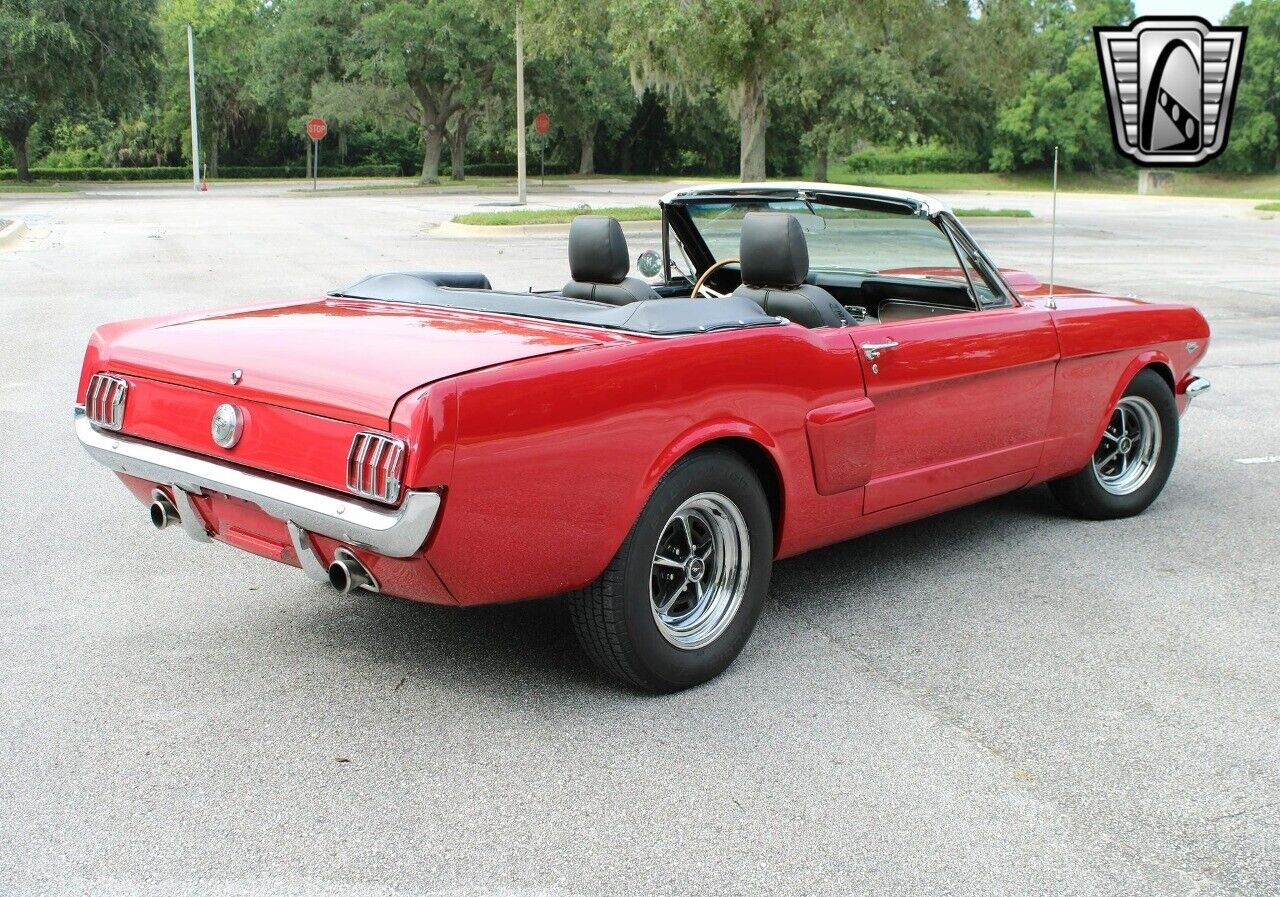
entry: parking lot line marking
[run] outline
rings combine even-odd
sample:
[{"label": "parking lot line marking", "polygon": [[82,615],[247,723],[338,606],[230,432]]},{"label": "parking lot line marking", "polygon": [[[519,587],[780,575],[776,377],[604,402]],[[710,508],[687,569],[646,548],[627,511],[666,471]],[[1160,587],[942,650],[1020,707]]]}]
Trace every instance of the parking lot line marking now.
[{"label": "parking lot line marking", "polygon": [[1275,463],[1280,462],[1280,455],[1269,455],[1249,458],[1235,459],[1236,463],[1247,464],[1258,464]]}]

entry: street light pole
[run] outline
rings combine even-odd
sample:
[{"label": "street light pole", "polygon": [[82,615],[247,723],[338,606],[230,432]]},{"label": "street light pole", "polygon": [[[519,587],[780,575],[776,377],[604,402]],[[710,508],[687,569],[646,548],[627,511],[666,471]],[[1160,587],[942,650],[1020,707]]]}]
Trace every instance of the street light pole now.
[{"label": "street light pole", "polygon": [[523,205],[527,203],[526,162],[526,127],[524,93],[522,14],[518,5],[515,29],[516,75],[517,135],[517,160],[518,204]]},{"label": "street light pole", "polygon": [[192,153],[193,188],[198,192],[200,187],[199,166],[199,146],[195,72],[193,32],[190,22],[187,26],[188,57],[189,65],[189,83]]}]

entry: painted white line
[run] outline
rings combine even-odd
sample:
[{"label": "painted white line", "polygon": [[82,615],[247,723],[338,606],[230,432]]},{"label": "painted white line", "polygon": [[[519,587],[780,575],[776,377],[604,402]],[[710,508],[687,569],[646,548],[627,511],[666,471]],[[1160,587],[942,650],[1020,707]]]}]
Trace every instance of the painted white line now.
[{"label": "painted white line", "polygon": [[1236,463],[1247,464],[1255,464],[1280,463],[1280,455],[1268,455],[1258,457],[1235,459]]}]

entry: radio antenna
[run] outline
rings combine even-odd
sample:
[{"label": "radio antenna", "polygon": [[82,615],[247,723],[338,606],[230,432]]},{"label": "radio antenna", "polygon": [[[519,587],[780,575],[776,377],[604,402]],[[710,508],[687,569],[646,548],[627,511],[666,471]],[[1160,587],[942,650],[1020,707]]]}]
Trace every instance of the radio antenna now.
[{"label": "radio antenna", "polygon": [[1054,297],[1056,249],[1056,218],[1057,200],[1059,147],[1055,144],[1053,162],[1052,197],[1051,224],[1051,253],[1049,271],[1049,294],[1046,307],[1050,309],[1056,309],[1056,303]]}]

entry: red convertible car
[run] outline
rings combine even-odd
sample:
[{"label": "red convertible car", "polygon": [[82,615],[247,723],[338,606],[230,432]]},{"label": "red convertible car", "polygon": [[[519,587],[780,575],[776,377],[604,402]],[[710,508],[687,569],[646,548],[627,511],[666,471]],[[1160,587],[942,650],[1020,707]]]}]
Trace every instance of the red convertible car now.
[{"label": "red convertible car", "polygon": [[559,292],[495,291],[483,274],[414,272],[377,275],[317,298],[103,325],[90,338],[78,390],[74,429],[83,445],[150,507],[151,521],[294,566],[343,592],[364,589],[421,601],[464,606],[568,593],[573,624],[586,651],[607,673],[640,690],[673,691],[713,678],[740,652],[762,609],[774,560],[1031,485],[1046,482],[1069,511],[1095,520],[1137,514],[1158,496],[1174,464],[1181,412],[1209,383],[1192,372],[1207,348],[1208,326],[1196,309],[1043,284],[1025,273],[1000,271],[941,202],[911,193],[820,184],[768,183],[679,190],[662,198],[661,249],[640,256],[650,282],[634,278],[622,228],[610,218],[583,216],[572,222],[568,250],[571,279]]}]

